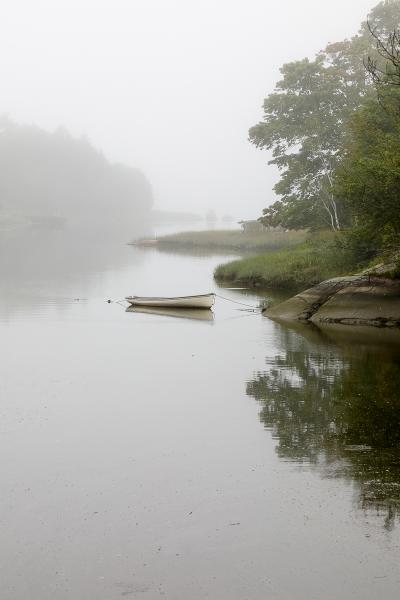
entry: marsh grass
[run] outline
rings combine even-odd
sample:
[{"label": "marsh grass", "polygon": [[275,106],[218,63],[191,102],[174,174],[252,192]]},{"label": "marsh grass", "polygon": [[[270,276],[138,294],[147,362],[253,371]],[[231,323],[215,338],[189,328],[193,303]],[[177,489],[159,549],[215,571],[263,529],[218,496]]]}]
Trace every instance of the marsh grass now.
[{"label": "marsh grass", "polygon": [[218,266],[214,274],[216,280],[222,282],[234,282],[273,288],[290,289],[303,289],[330,278],[346,274],[355,267],[341,247],[337,237],[329,232],[311,236],[307,241],[294,246],[263,254],[234,261],[227,264]]},{"label": "marsh grass", "polygon": [[267,231],[255,234],[242,232],[241,230],[207,230],[205,231],[190,231],[164,236],[157,239],[157,245],[166,248],[187,248],[222,249],[232,251],[270,251],[277,250],[281,248],[298,244],[306,239],[307,235],[306,231],[292,231],[288,232],[278,231]]}]

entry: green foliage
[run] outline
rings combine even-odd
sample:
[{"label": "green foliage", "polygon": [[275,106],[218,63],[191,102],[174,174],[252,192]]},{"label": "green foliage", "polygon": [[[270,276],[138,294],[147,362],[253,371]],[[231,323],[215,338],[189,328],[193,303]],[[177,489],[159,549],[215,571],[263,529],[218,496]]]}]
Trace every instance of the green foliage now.
[{"label": "green foliage", "polygon": [[[282,225],[286,228],[310,227],[315,228],[328,226],[337,231],[350,222],[348,207],[333,185],[333,175],[341,162],[341,149],[346,135],[347,125],[353,114],[376,91],[364,68],[364,61],[368,55],[377,56],[375,40],[365,22],[359,34],[349,40],[329,45],[312,60],[305,59],[284,65],[281,70],[283,77],[275,89],[264,101],[264,120],[249,130],[250,141],[258,147],[272,150],[272,159],[269,164],[275,164],[281,172],[281,178],[274,190],[282,198],[264,210],[263,222],[273,226]],[[400,0],[387,0],[374,7],[369,16],[369,23],[377,35],[382,35],[400,22]]]},{"label": "green foliage", "polygon": [[[345,139],[341,166],[337,169],[335,191],[340,194],[352,216],[353,225],[347,236],[347,243],[357,254],[371,257],[376,254],[391,255],[392,262],[400,247],[400,54],[399,3],[395,0],[388,0],[374,9],[375,21],[368,24],[371,37],[376,47],[376,55],[368,58],[366,68],[374,84],[377,94],[367,102],[350,120]],[[398,272],[396,267],[391,272],[391,276]]]},{"label": "green foliage", "polygon": [[336,189],[346,203],[353,218],[353,229],[348,235],[349,243],[364,252],[366,256],[371,256],[386,248],[396,250],[400,245],[400,89],[392,89],[386,91],[383,97],[384,104],[377,100],[370,100],[366,106],[355,114],[350,124],[345,146],[344,160],[336,175]]}]

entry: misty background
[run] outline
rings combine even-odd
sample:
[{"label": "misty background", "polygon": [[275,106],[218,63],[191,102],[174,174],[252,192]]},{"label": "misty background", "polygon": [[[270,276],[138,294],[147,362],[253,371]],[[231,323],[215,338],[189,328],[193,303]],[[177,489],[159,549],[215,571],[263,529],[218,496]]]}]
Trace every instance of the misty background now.
[{"label": "misty background", "polygon": [[[263,98],[274,89],[281,64],[307,56],[312,56],[328,43],[353,36],[377,0],[304,0],[300,1],[239,0],[36,0],[16,0],[2,5],[0,16],[0,111],[18,125],[32,125],[58,136],[60,126],[86,148],[86,156],[95,160],[110,186],[112,165],[120,163],[136,170],[130,174],[139,179],[136,204],[167,210],[181,210],[202,214],[213,208],[219,216],[227,212],[238,218],[257,218],[265,206],[274,200],[272,188],[277,178],[276,170],[267,166],[268,154],[254,148],[247,140],[249,127],[261,119]],[[105,156],[96,160],[89,147]],[[106,161],[111,170],[105,175]]]}]

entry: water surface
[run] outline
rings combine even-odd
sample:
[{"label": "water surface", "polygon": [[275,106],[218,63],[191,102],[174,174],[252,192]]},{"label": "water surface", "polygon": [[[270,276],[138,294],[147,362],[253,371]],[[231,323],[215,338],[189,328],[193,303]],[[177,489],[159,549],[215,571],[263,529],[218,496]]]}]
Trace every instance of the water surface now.
[{"label": "water surface", "polygon": [[215,292],[255,306],[260,298],[253,293],[218,289],[211,280],[214,266],[230,257],[174,254],[120,245],[71,244],[70,239],[29,239],[23,245],[9,241],[1,246],[1,290],[0,313],[1,356],[0,437],[2,466],[0,506],[2,539],[0,555],[2,600],[33,598],[44,600],[142,598],[248,600],[398,599],[400,588],[400,452],[400,340],[396,332],[285,327],[218,298],[212,320],[127,312],[121,304],[104,302],[129,295],[176,295]]}]

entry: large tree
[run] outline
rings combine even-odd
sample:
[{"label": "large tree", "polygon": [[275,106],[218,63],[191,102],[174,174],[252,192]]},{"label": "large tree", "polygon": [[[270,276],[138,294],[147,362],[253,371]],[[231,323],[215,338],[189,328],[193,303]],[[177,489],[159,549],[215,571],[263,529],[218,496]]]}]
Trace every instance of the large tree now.
[{"label": "large tree", "polygon": [[369,27],[378,34],[396,27],[400,17],[400,0],[387,0],[377,5],[370,13],[368,22],[364,23],[358,35],[349,40],[329,45],[312,60],[305,59],[284,65],[281,70],[283,77],[277,84],[276,90],[264,100],[264,119],[249,130],[250,141],[260,148],[265,148],[272,151],[272,159],[268,162],[277,166],[282,174],[274,190],[282,198],[264,210],[263,220],[265,224],[290,228],[330,226],[334,230],[340,230],[348,218],[346,206],[335,192],[333,176],[341,161],[341,151],[348,123],[354,113],[374,92],[374,87],[364,68],[365,57],[376,55],[375,41],[370,32]]}]

